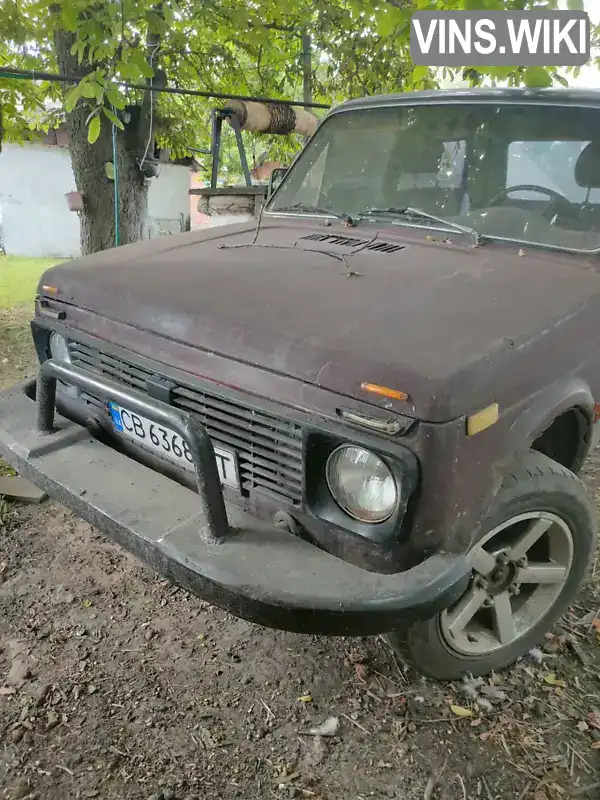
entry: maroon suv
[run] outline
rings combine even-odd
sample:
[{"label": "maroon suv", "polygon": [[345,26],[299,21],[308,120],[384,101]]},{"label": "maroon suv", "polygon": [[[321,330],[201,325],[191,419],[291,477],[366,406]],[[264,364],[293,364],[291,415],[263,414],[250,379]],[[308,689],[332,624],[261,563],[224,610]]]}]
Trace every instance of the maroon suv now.
[{"label": "maroon suv", "polygon": [[241,617],[281,629],[337,635],[388,633],[391,642],[420,672],[440,678],[482,674],[511,663],[538,642],[574,597],[584,580],[596,547],[596,515],[577,474],[592,446],[600,394],[600,92],[490,90],[392,95],[347,102],[329,113],[267,202],[258,221],[165,237],[88,256],[48,270],[40,281],[32,330],[40,364],[38,377],[0,396],[0,453],[23,474],[172,581]]}]

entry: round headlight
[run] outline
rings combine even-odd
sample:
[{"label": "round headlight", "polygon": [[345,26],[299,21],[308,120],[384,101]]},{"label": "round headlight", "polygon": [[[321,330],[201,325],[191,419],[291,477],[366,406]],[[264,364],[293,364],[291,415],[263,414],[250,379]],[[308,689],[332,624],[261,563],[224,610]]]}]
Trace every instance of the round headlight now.
[{"label": "round headlight", "polygon": [[[66,339],[60,334],[53,332],[50,337],[49,342],[49,347],[51,358],[70,363],[71,360]],[[79,391],[77,387],[73,385],[58,381],[57,388],[67,396],[77,399],[79,396]]]},{"label": "round headlight", "polygon": [[49,344],[50,353],[52,358],[63,361],[70,362],[70,359],[68,347],[66,339],[60,334],[53,332],[50,337]]},{"label": "round headlight", "polygon": [[361,447],[344,445],[339,447],[330,454],[326,464],[326,479],[333,498],[342,509],[353,518],[366,523],[381,523],[392,515],[399,500],[399,492],[394,476],[384,461],[373,453]]}]

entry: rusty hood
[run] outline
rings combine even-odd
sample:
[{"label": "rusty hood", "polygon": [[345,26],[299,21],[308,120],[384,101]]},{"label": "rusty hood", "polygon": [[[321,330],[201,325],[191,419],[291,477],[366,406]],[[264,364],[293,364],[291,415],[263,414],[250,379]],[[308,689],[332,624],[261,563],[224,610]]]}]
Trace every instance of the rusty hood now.
[{"label": "rusty hood", "polygon": [[[452,243],[432,240],[424,231],[399,227],[378,229],[369,224],[350,229],[336,223],[327,227],[295,219],[264,221],[257,236],[254,226],[238,225],[204,230],[118,248],[59,265],[46,272],[39,284],[59,287],[57,299],[130,326],[160,335],[165,342],[178,342],[367,402],[433,422],[456,418],[496,399],[495,366],[504,363],[598,298],[600,275],[571,257],[539,251],[519,255],[517,249],[488,244],[474,248],[467,236]],[[364,393],[364,381],[407,392],[408,400],[392,402]]]}]

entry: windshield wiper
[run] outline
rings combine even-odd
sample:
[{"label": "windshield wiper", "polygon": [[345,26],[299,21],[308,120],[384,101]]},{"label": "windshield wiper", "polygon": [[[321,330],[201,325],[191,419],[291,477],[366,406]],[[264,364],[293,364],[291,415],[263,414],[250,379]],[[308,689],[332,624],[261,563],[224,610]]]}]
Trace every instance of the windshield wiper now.
[{"label": "windshield wiper", "polygon": [[442,225],[464,233],[473,237],[477,246],[483,242],[483,236],[474,229],[446,219],[433,214],[422,209],[409,207],[371,208],[365,209],[358,214],[359,219],[366,216],[414,217],[434,221]]},{"label": "windshield wiper", "polygon": [[280,212],[297,211],[322,215],[327,215],[335,217],[341,220],[351,227],[355,227],[357,223],[348,213],[340,213],[335,211],[310,204],[298,202],[291,205],[272,209],[274,213]]}]

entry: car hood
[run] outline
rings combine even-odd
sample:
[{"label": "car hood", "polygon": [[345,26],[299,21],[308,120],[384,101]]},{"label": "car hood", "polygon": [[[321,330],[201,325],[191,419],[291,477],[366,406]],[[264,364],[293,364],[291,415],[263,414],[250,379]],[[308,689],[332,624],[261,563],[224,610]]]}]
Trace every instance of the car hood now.
[{"label": "car hood", "polygon": [[[214,228],[117,248],[53,267],[40,280],[40,293],[48,283],[58,288],[58,300],[181,343],[426,420],[442,421],[456,418],[496,400],[495,366],[554,328],[599,294],[600,276],[571,257],[539,251],[525,253],[492,244],[474,247],[467,236],[452,242],[431,239],[425,231],[400,227],[378,229],[368,224],[350,229],[339,224],[317,226],[307,221],[268,220],[257,231],[246,224]],[[391,400],[365,392],[364,383],[377,384],[407,393],[408,400]]]}]

